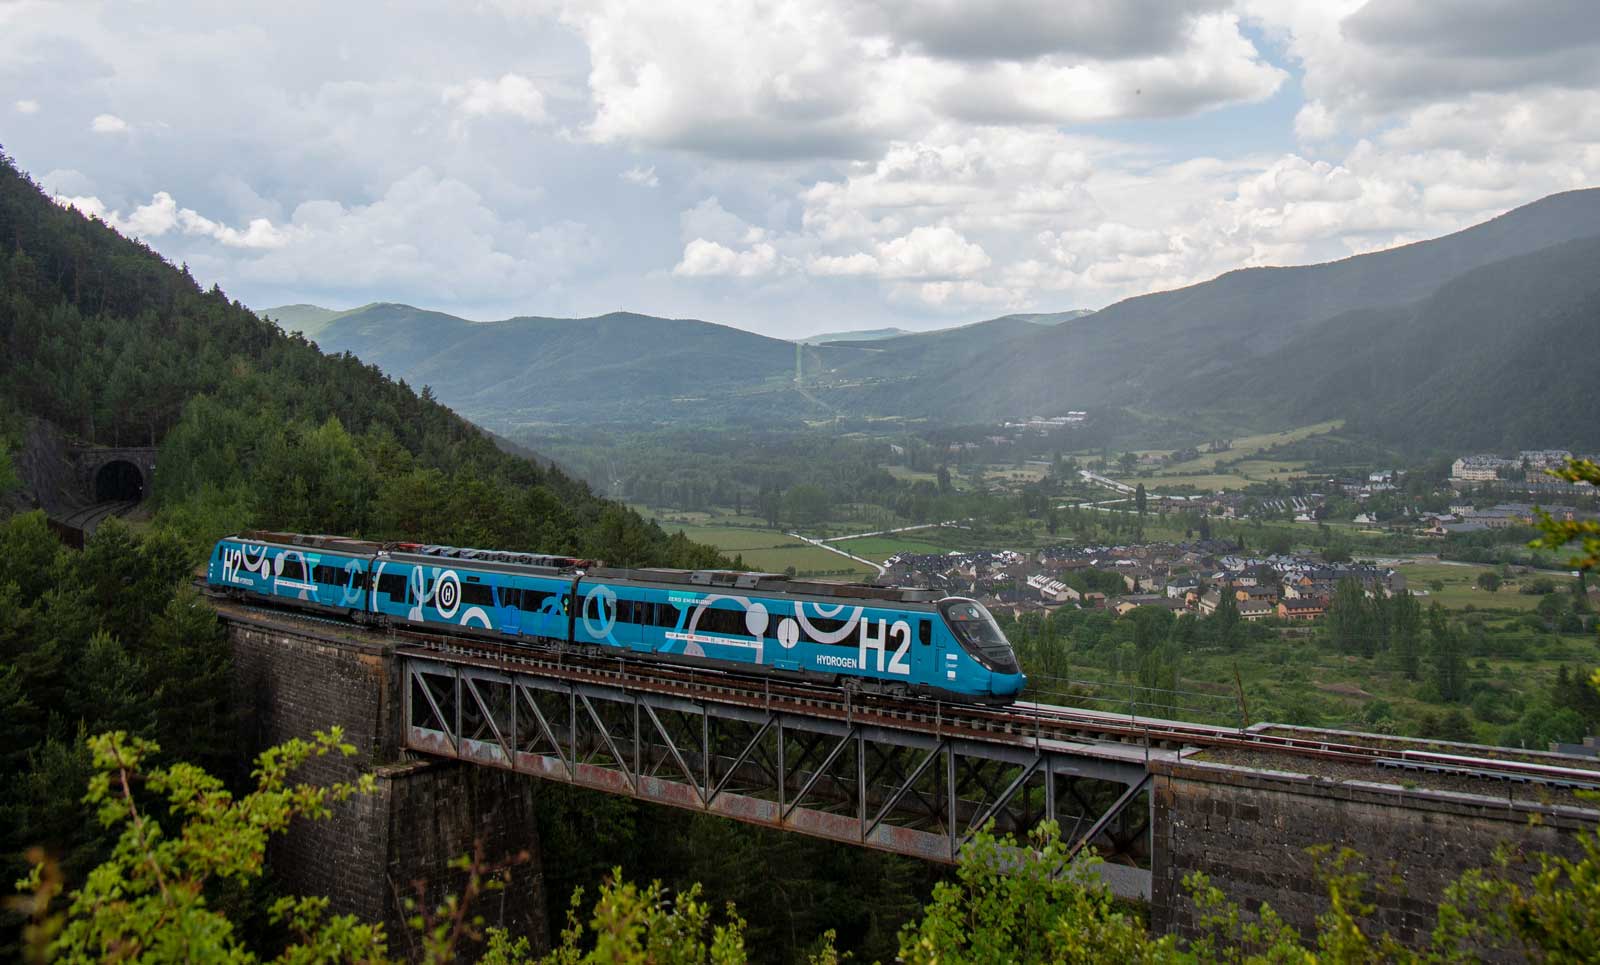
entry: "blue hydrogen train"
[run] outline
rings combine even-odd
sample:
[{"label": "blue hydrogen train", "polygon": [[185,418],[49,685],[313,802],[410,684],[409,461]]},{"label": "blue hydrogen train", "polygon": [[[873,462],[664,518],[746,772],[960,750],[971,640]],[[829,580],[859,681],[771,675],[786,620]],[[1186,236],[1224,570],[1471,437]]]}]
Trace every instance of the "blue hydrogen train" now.
[{"label": "blue hydrogen train", "polygon": [[610,650],[666,661],[808,678],[864,691],[1001,704],[1013,701],[1026,684],[1011,646],[987,610],[978,602],[919,589],[798,581],[779,575],[715,570],[621,569],[567,557],[407,543],[380,543],[328,536],[251,532],[218,540],[208,564],[207,585],[228,595],[336,614],[359,622],[449,627],[451,632],[514,641],[522,638],[595,652]]}]

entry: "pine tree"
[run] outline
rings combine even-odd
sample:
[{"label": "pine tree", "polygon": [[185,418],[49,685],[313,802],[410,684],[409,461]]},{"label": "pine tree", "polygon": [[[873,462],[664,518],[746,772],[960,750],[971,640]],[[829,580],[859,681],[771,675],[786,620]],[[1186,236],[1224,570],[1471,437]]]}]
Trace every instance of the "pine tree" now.
[{"label": "pine tree", "polygon": [[1453,702],[1461,700],[1465,695],[1466,664],[1463,654],[1463,646],[1459,631],[1450,625],[1443,609],[1438,603],[1433,603],[1428,612],[1428,623],[1430,643],[1430,658],[1434,683],[1442,700]]}]

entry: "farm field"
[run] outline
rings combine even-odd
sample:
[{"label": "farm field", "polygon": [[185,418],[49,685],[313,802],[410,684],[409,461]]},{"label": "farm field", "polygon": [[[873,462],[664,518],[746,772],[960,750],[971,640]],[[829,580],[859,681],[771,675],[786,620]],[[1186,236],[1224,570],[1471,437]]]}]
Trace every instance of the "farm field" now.
[{"label": "farm field", "polygon": [[[1280,432],[1255,435],[1232,440],[1232,448],[1219,453],[1202,453],[1199,458],[1159,470],[1155,473],[1156,479],[1187,472],[1198,472],[1215,469],[1219,462],[1230,462],[1251,456],[1274,445],[1298,441],[1318,434],[1336,430],[1343,425],[1342,419],[1323,422]],[[1291,465],[1280,463],[1276,465]]]},{"label": "farm field", "polygon": [[875,575],[875,570],[837,554],[801,542],[779,530],[722,525],[676,525],[664,521],[662,525],[669,532],[683,531],[688,538],[714,546],[727,555],[741,557],[745,565],[758,570],[780,573],[793,566],[797,574],[826,574],[846,578]]},{"label": "farm field", "polygon": [[[1457,565],[1443,562],[1401,563],[1398,569],[1406,576],[1408,588],[1418,591],[1428,591],[1428,596],[1420,598],[1423,603],[1438,602],[1448,609],[1462,609],[1470,605],[1477,609],[1509,609],[1523,611],[1536,609],[1542,596],[1517,592],[1522,583],[1535,578],[1550,578],[1564,591],[1572,581],[1570,577],[1544,573],[1520,575],[1504,582],[1495,593],[1476,587],[1478,576],[1485,572],[1497,571],[1498,567],[1468,564]],[[1443,584],[1443,590],[1433,591],[1429,585],[1436,580]]]},{"label": "farm field", "polygon": [[798,576],[819,576],[839,580],[850,580],[877,575],[875,569],[815,546],[802,545],[797,546],[739,551],[745,565],[760,571],[783,573],[789,565],[794,567]]},{"label": "farm field", "polygon": [[[913,483],[924,481],[937,484],[937,472],[913,470],[903,465],[883,465],[882,469],[898,480]],[[971,489],[971,483],[956,466],[950,466],[951,487],[957,491],[967,491]]]},{"label": "farm field", "polygon": [[943,543],[920,538],[921,533],[938,534],[937,528],[898,535],[863,537],[833,542],[839,548],[858,556],[880,562],[896,553],[905,552],[921,554],[946,553],[951,551],[952,547]]},{"label": "farm field", "polygon": [[759,529],[722,525],[680,525],[662,521],[662,527],[669,532],[683,531],[689,539],[714,546],[723,551],[738,551],[769,548],[797,541],[778,530],[765,528]]}]

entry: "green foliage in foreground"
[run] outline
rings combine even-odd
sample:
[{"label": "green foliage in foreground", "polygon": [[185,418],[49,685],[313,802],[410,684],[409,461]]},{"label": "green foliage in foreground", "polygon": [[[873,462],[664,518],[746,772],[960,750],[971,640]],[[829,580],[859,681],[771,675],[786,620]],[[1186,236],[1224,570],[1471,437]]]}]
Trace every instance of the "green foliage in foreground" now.
[{"label": "green foliage in foreground", "polygon": [[[1370,927],[1369,880],[1350,869],[1355,853],[1313,849],[1330,901],[1307,940],[1265,906],[1248,915],[1197,873],[1185,881],[1205,934],[1195,943],[1154,935],[1092,875],[1092,858],[1073,860],[1056,827],[1047,823],[1026,844],[980,832],[966,849],[955,880],[939,884],[920,918],[901,931],[897,958],[912,963],[1102,962],[1189,963],[1350,962],[1458,962],[1490,954],[1520,953],[1538,961],[1574,962],[1600,959],[1600,833],[1581,832],[1582,858],[1537,855],[1532,880],[1517,875],[1521,857],[1503,848],[1491,867],[1466,874],[1450,889],[1429,948],[1412,950]],[[327,914],[327,899],[282,897],[267,912],[289,935],[278,949],[253,948],[214,899],[220,882],[246,883],[262,875],[267,841],[297,819],[326,818],[332,804],[373,789],[373,778],[321,787],[289,782],[295,770],[315,756],[354,753],[336,731],[268,750],[257,758],[253,789],[235,797],[218,780],[194,765],[146,766],[159,749],[149,741],[114,732],[89,739],[94,769],[86,799],[117,838],[115,849],[57,911],[61,884],[49,863],[38,862],[14,902],[27,914],[26,951],[33,961],[237,962],[388,961],[388,938],[381,927]],[[744,923],[731,903],[718,921],[696,885],[671,896],[658,882],[641,889],[614,870],[585,919],[579,890],[556,949],[539,957],[526,941],[483,925],[469,905],[506,878],[465,859],[457,866],[472,873],[464,896],[413,918],[427,962],[455,961],[481,938],[482,962],[505,965],[635,962],[735,964],[749,960]],[[831,932],[816,939],[809,961],[831,965],[840,960]]]},{"label": "green foliage in foreground", "polygon": [[[1567,521],[1555,519],[1541,510],[1539,524],[1544,536],[1535,542],[1538,547],[1558,551],[1577,545],[1578,552],[1570,561],[1573,566],[1586,570],[1600,566],[1600,524],[1592,520]],[[1587,483],[1600,487],[1600,466],[1588,460],[1571,460],[1563,469],[1552,471],[1553,475],[1572,483]]]}]

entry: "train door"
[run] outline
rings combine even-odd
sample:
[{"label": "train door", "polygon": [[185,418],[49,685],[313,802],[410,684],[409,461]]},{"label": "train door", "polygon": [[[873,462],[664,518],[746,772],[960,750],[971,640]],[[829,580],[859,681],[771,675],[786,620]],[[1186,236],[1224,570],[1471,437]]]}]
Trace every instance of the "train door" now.
[{"label": "train door", "polygon": [[363,592],[365,588],[365,576],[359,565],[350,565],[346,571],[346,579],[343,595],[345,605],[351,608],[365,611],[367,607]]},{"label": "train door", "polygon": [[923,681],[930,679],[937,668],[932,640],[931,623],[927,615],[919,615],[912,621],[913,637],[911,648],[912,675],[914,680]]},{"label": "train door", "polygon": [[937,614],[929,614],[926,621],[933,640],[929,647],[931,660],[925,680],[929,681],[933,686],[942,687],[953,685],[956,679],[959,659],[958,646],[951,633],[947,632]]},{"label": "train door", "polygon": [[498,587],[499,609],[499,626],[502,632],[509,635],[519,635],[521,631],[521,589],[510,585],[502,585]]}]

